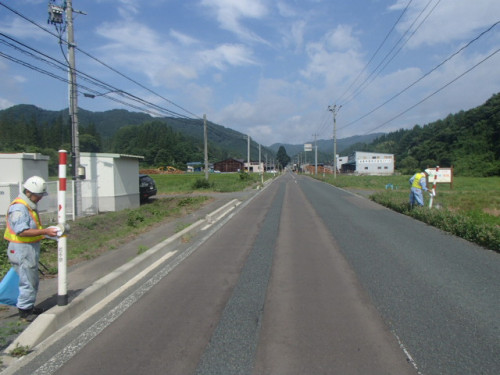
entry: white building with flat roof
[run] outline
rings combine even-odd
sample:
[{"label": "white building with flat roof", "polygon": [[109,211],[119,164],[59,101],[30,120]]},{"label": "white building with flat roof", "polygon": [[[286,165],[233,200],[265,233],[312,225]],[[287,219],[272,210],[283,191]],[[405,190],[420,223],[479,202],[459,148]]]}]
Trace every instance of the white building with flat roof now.
[{"label": "white building with flat roof", "polygon": [[342,164],[342,172],[347,173],[352,173],[362,175],[390,175],[394,173],[395,167],[395,159],[393,154],[378,153],[372,152],[361,152],[357,151],[348,157],[347,163]]}]

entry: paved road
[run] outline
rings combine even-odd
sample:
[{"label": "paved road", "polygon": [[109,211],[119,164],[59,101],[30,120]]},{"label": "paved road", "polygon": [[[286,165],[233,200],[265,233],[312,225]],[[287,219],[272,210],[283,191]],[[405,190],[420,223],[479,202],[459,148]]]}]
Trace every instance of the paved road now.
[{"label": "paved road", "polygon": [[500,331],[498,316],[500,296],[500,259],[498,255],[381,207],[363,198],[307,178],[289,174],[280,178],[257,196],[219,230],[200,244],[172,256],[171,261],[100,315],[81,325],[38,359],[23,373],[96,374],[417,374],[498,374],[500,370]]}]

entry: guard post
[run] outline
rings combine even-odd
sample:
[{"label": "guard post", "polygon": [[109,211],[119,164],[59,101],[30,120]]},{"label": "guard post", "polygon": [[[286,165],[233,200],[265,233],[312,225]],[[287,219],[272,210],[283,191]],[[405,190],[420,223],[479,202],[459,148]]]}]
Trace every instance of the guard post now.
[{"label": "guard post", "polygon": [[[58,238],[58,289],[57,304],[60,306],[64,306],[68,304],[67,283],[67,238],[64,232],[61,237]],[[67,156],[67,150],[59,150],[59,160],[58,207],[58,225],[63,231],[66,227],[66,206],[65,202],[66,198],[66,178]]]}]

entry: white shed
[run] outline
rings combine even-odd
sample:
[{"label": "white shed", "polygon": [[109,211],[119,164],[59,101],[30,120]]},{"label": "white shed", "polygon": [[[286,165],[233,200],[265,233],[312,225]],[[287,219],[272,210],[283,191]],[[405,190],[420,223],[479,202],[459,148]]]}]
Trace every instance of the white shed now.
[{"label": "white shed", "polygon": [[32,176],[36,175],[48,180],[48,167],[50,158],[48,156],[37,153],[0,153],[0,169],[2,172],[0,175],[0,182],[6,182],[13,183],[22,182]]},{"label": "white shed", "polygon": [[[19,193],[21,183],[30,177],[36,175],[48,180],[48,173],[49,157],[38,153],[0,153],[0,211],[2,216],[7,210],[9,205],[12,201]],[[43,211],[45,202],[42,202],[40,211]]]},{"label": "white shed", "polygon": [[139,185],[139,161],[144,158],[141,156],[105,153],[88,153],[82,152],[80,155],[80,164],[85,167],[86,180],[95,181],[96,191],[82,191],[82,199],[92,198],[86,195],[97,195],[99,212],[119,211],[128,208],[136,208],[140,206]]}]

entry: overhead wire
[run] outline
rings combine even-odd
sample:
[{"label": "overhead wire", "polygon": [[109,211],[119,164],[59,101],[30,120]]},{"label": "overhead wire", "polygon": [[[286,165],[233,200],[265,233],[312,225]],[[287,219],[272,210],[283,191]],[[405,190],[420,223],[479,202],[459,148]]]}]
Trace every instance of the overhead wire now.
[{"label": "overhead wire", "polygon": [[427,77],[432,73],[441,67],[452,59],[467,48],[477,41],[483,36],[489,32],[495,27],[500,24],[500,20],[493,24],[487,29],[483,31],[478,35],[463,46],[440,63],[413,82],[384,102],[360,117],[354,120],[339,128],[339,129],[343,129],[356,123],[372,114],[398,97],[405,92]]},{"label": "overhead wire", "polygon": [[474,69],[499,52],[500,52],[500,48],[499,48],[464,72],[450,81],[446,84],[438,89],[415,104],[409,107],[395,116],[381,124],[364,133],[367,134],[379,129],[385,125],[400,117],[424,102],[444,89],[464,76],[469,73]]},{"label": "overhead wire", "polygon": [[[144,85],[135,80],[120,72],[116,69],[105,63],[101,60],[95,57],[89,53],[76,46],[75,47],[78,51],[102,65],[119,75],[149,92],[171,104],[194,117],[201,119],[201,117],[184,108],[170,100],[150,89]],[[59,35],[52,32],[48,29],[42,26],[36,22],[30,19],[14,9],[6,5],[0,0],[0,5],[1,5],[10,11],[44,31],[57,38],[60,42],[64,42],[67,46],[68,42],[62,37],[60,29],[59,31]],[[174,113],[176,112],[170,111]]]},{"label": "overhead wire", "polygon": [[[0,56],[11,61],[26,67],[32,70],[46,75],[53,78],[61,81],[68,84],[69,82],[68,78],[62,77],[54,73],[33,65],[25,61],[24,61],[0,51]],[[152,110],[134,105],[128,102],[123,101],[112,97],[107,98],[124,105],[138,110],[149,114],[155,116],[162,116],[163,114],[156,112],[152,111]],[[85,86],[79,85],[89,91],[94,91],[94,90]]]},{"label": "overhead wire", "polygon": [[[75,69],[78,77],[106,91],[104,92],[79,84],[77,86],[84,89],[95,96],[102,96],[108,99],[129,107],[145,112],[153,116],[161,116],[166,114],[171,117],[185,124],[192,125],[202,125],[202,118],[190,111],[150,89],[146,86],[117,70],[91,54],[76,46],[75,47],[78,51],[126,79],[181,110],[192,116],[192,118],[157,105],[143,99],[124,90],[119,89],[85,73]],[[69,43],[62,36],[65,29],[56,27],[57,34],[54,33],[0,1],[0,5],[4,7],[30,23],[58,39],[60,45]],[[69,64],[63,49],[61,51],[65,59],[67,64],[64,64],[59,61],[28,46],[23,46],[45,57],[45,58],[40,57],[21,49],[17,47],[18,50],[51,65],[61,69],[61,65],[64,70],[68,68]],[[68,79],[57,75],[46,70],[37,67],[24,61],[2,53],[1,56],[24,66],[62,81],[62,82],[69,83]],[[138,106],[111,96],[112,94],[120,95],[146,106],[147,108]],[[215,127],[208,124],[208,127],[214,132],[225,135]],[[5,35],[8,38],[22,45],[23,44]],[[55,63],[49,61],[54,59]]]},{"label": "overhead wire", "polygon": [[385,69],[390,61],[392,61],[401,50],[404,45],[411,39],[417,30],[421,27],[423,23],[434,10],[440,2],[442,0],[438,0],[435,5],[424,19],[417,27],[414,31],[406,40],[401,47],[396,52],[392,57],[387,64],[386,64],[380,69],[381,65],[386,61],[396,48],[404,39],[413,27],[417,21],[434,0],[429,0],[426,5],[417,16],[403,34],[398,40],[375,68],[363,82],[362,82],[345,102],[340,104],[344,106],[348,104],[357,97],[364,91],[375,78],[379,76],[381,72]]},{"label": "overhead wire", "polygon": [[[126,97],[168,115],[169,116],[183,118],[187,116],[175,112],[147,101],[132,94],[106,83],[79,70],[75,70],[77,74],[80,78],[101,88],[101,89],[109,91],[108,93],[103,93],[85,86],[85,89],[99,96],[105,96],[109,99],[111,98],[105,94],[115,93]],[[11,41],[10,43],[5,40],[0,40],[0,42],[14,49],[19,52],[38,60],[63,71],[67,71],[67,65],[60,61],[5,34],[0,32],[1,36]],[[22,60],[16,59],[10,60],[18,63]],[[116,101],[120,103],[127,105],[127,103],[123,101]],[[130,107],[137,109],[140,107],[134,106]],[[46,70],[43,74],[47,74]],[[35,66],[31,65],[32,69]],[[53,77],[55,75],[49,75]],[[81,87],[83,85],[77,85]],[[24,64],[22,65],[29,66]]]},{"label": "overhead wire", "polygon": [[358,80],[360,77],[366,70],[388,39],[391,34],[394,30],[408,9],[413,0],[409,0],[406,6],[390,29],[369,60],[353,81],[345,91],[341,95],[335,102],[342,102],[342,100],[347,93]]},{"label": "overhead wire", "polygon": [[[365,72],[374,59],[378,54],[393,32],[401,20],[408,10],[413,0],[409,0],[405,7],[387,33],[384,38],[380,43],[377,48],[363,68],[358,74],[348,87],[334,102],[341,102],[346,95],[356,83],[364,72]],[[321,127],[316,133],[322,133],[323,131],[329,124],[327,120],[323,119]],[[359,87],[363,85],[366,81],[365,79],[354,91],[354,92],[350,97],[357,91]],[[323,113],[328,114],[328,111]]]}]

